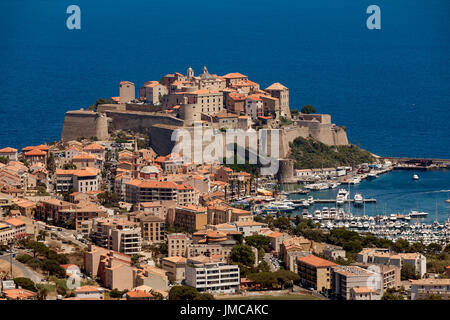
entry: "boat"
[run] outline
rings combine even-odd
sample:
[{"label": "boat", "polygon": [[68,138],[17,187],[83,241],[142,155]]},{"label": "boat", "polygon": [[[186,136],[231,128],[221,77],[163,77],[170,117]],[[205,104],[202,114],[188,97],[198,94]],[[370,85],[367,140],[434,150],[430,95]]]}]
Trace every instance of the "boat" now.
[{"label": "boat", "polygon": [[273,202],[266,206],[266,211],[286,212],[292,212],[295,208],[286,204],[285,204],[282,202]]},{"label": "boat", "polygon": [[448,197],[449,198],[445,200],[446,203],[450,203],[450,193],[449,191]]},{"label": "boat", "polygon": [[370,173],[367,175],[367,179],[371,180],[376,178],[379,176],[375,173]]},{"label": "boat", "polygon": [[336,199],[336,203],[339,207],[340,206],[344,205],[345,199],[343,195],[338,195]]},{"label": "boat", "polygon": [[339,182],[334,182],[336,183],[331,183],[329,186],[329,188],[333,189],[337,188],[340,184]]},{"label": "boat", "polygon": [[426,212],[420,212],[413,210],[409,213],[409,216],[412,218],[416,218],[425,217],[429,214]]},{"label": "boat", "polygon": [[363,198],[361,193],[356,193],[354,197],[354,204],[355,206],[359,206],[363,204],[364,202]]},{"label": "boat", "polygon": [[308,200],[305,199],[304,201],[303,199],[300,205],[302,208],[306,208],[310,206],[310,202],[309,204]]},{"label": "boat", "polygon": [[419,176],[416,174],[414,174],[412,178],[414,180],[419,180]]},{"label": "boat", "polygon": [[337,196],[338,194],[338,196],[341,195],[344,197],[344,200],[347,200],[349,196],[349,192],[345,189],[339,189],[338,192]]},{"label": "boat", "polygon": [[320,210],[316,210],[314,213],[314,218],[320,220],[322,219],[322,215]]},{"label": "boat", "polygon": [[361,181],[362,180],[358,177],[354,177],[352,181],[349,183],[354,184],[359,184]]},{"label": "boat", "polygon": [[313,196],[308,196],[307,200],[310,204],[314,204],[315,201],[314,200]]}]

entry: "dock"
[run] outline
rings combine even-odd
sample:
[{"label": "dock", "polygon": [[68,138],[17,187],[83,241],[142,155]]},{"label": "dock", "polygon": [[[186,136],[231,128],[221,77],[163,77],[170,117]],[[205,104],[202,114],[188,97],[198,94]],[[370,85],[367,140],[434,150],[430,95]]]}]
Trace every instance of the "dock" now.
[{"label": "dock", "polygon": [[[314,199],[314,203],[336,203],[336,199]],[[363,202],[366,203],[376,203],[376,199],[372,198],[367,198],[369,199],[363,199]],[[306,199],[290,199],[288,200],[294,203],[300,203]],[[354,203],[354,199],[348,199],[343,202],[347,203]]]}]

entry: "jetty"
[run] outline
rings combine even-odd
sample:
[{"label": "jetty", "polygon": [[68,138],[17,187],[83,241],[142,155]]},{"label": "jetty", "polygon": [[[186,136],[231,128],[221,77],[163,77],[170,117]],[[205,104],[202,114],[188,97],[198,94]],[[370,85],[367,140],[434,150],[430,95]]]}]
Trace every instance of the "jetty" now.
[{"label": "jetty", "polygon": [[[336,203],[336,199],[314,199],[314,203]],[[366,203],[376,203],[376,199],[372,198],[367,198],[369,199],[363,199],[363,202]],[[306,199],[290,199],[288,200],[294,203],[301,203]],[[343,201],[346,203],[353,203],[354,201],[354,199],[348,199]]]}]

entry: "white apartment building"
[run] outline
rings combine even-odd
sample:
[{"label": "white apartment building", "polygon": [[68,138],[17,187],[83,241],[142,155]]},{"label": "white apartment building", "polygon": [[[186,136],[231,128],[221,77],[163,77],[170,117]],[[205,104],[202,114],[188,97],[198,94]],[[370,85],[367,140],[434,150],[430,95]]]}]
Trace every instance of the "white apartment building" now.
[{"label": "white apartment building", "polygon": [[72,190],[76,192],[84,192],[95,191],[100,189],[100,172],[98,169],[90,168],[84,168],[86,169],[70,170],[56,170],[55,176],[56,188],[56,192],[68,192]]},{"label": "white apartment building", "polygon": [[198,256],[198,257],[186,259],[186,270],[185,274],[186,278],[186,285],[196,288],[200,292],[225,293],[232,293],[239,289],[240,281],[240,276],[239,267],[236,265],[229,265],[222,261],[218,261],[206,256]]}]

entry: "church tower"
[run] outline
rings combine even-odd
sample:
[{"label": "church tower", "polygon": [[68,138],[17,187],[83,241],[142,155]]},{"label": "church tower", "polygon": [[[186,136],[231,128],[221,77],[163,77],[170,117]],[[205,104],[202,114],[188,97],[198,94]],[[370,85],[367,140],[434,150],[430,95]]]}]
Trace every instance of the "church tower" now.
[{"label": "church tower", "polygon": [[187,71],[187,80],[190,80],[194,78],[194,72],[192,68],[190,66]]}]

